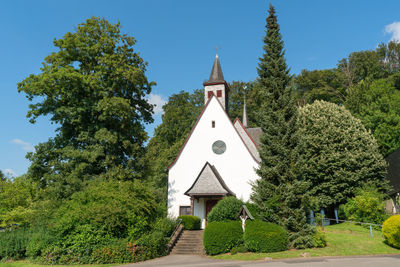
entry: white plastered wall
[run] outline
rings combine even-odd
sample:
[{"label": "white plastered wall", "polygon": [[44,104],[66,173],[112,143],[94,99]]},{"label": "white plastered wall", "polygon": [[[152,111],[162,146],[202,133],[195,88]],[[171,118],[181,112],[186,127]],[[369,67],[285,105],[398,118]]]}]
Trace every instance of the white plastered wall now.
[{"label": "white plastered wall", "polygon": [[[186,144],[177,160],[169,169],[168,186],[168,211],[173,216],[179,216],[179,206],[190,206],[190,198],[184,194],[194,182],[202,168],[207,161],[212,165],[214,165],[228,187],[235,193],[237,197],[247,201],[251,193],[251,182],[258,178],[255,169],[258,168],[258,164],[251,155],[220,104],[216,97],[212,97],[196,126],[191,136]],[[225,153],[218,155],[212,151],[212,145],[216,140],[221,140],[225,142],[227,147]],[[195,203],[195,215],[201,213],[204,208],[204,201],[202,206],[200,203]],[[212,121],[215,121],[215,128],[212,128]]]}]

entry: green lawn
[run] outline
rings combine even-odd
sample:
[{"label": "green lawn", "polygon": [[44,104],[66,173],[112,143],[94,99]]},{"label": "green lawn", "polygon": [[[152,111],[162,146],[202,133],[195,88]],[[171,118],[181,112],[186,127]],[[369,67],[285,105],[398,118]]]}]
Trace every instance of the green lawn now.
[{"label": "green lawn", "polygon": [[[0,266],[3,267],[26,267],[24,266],[33,267],[45,267],[43,266],[50,267],[48,266],[55,267],[65,267],[68,265],[43,265],[31,263],[28,261],[16,261],[12,262],[6,262],[0,263]],[[97,265],[72,265],[70,266],[77,267],[106,267],[111,266],[122,265],[124,264],[102,264],[104,265],[99,264]]]},{"label": "green lawn", "polygon": [[218,259],[252,260],[263,259],[261,258],[270,257],[274,259],[301,257],[301,253],[309,253],[311,257],[330,256],[340,256],[363,255],[392,254],[400,254],[400,250],[391,247],[383,243],[384,239],[381,232],[373,229],[373,238],[370,237],[370,230],[357,225],[353,225],[353,232],[350,231],[350,223],[344,223],[336,225],[328,226],[324,228],[324,232],[326,233],[328,245],[324,248],[319,248],[299,250],[290,250],[281,252],[269,253],[239,253],[235,255],[225,254],[217,255],[211,257]]}]

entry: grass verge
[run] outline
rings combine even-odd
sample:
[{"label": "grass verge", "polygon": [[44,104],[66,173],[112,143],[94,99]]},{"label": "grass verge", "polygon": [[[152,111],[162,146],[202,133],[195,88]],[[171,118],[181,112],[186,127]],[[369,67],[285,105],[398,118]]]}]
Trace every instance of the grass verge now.
[{"label": "grass verge", "polygon": [[211,257],[217,259],[242,260],[256,260],[268,257],[276,259],[301,257],[301,253],[308,253],[310,257],[333,256],[371,255],[388,254],[400,254],[400,250],[390,247],[384,243],[384,238],[381,231],[373,230],[373,239],[370,235],[370,230],[358,225],[352,225],[352,233],[350,230],[350,223],[343,223],[324,227],[324,231],[326,235],[328,245],[324,248],[318,248],[299,250],[292,250],[270,253],[239,253],[232,256],[230,253],[213,256]]}]

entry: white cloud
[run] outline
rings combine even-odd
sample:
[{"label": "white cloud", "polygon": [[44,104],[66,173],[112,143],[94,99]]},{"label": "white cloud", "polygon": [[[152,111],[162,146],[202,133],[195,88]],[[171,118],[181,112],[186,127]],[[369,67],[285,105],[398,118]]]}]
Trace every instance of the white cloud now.
[{"label": "white cloud", "polygon": [[5,169],[4,172],[4,174],[8,176],[15,177],[17,176],[17,174],[14,170],[10,169]]},{"label": "white cloud", "polygon": [[160,95],[154,94],[149,94],[148,98],[148,102],[153,105],[155,105],[154,108],[154,115],[161,115],[163,112],[162,106],[167,103],[167,101],[163,99]]},{"label": "white cloud", "polygon": [[23,150],[28,151],[33,151],[35,150],[33,145],[20,139],[13,139],[11,142],[11,143],[19,145]]},{"label": "white cloud", "polygon": [[400,22],[392,22],[394,23],[385,26],[385,33],[390,34],[392,35],[390,41],[395,41],[400,42]]}]

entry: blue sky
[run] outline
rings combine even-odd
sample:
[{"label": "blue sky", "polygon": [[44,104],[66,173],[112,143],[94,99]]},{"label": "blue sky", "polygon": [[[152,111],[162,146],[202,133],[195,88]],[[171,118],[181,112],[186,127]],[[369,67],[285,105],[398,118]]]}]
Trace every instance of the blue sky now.
[{"label": "blue sky", "polygon": [[[19,176],[26,172],[29,164],[24,155],[36,145],[55,135],[55,125],[51,125],[47,118],[43,118],[33,125],[28,122],[26,115],[29,103],[23,94],[17,92],[17,84],[29,75],[39,73],[44,57],[55,50],[52,43],[54,38],[61,38],[65,33],[74,31],[77,25],[92,16],[104,17],[113,23],[121,22],[123,32],[135,37],[137,41],[136,49],[149,64],[147,75],[149,80],[157,82],[150,97],[152,102],[162,104],[172,94],[184,90],[191,90],[202,87],[202,82],[208,78],[215,54],[215,47],[220,46],[219,54],[225,78],[228,82],[235,80],[249,81],[256,79],[258,58],[262,55],[262,39],[264,35],[266,13],[269,1],[259,0],[204,0],[200,1],[174,0],[148,0],[78,1],[74,0],[62,1],[30,1],[6,0],[1,2],[0,13],[1,36],[0,49],[0,157],[0,170]],[[334,67],[340,59],[355,51],[373,49],[381,42],[386,42],[392,39],[400,40],[400,1],[394,0],[379,1],[343,0],[328,1],[314,0],[276,0],[272,2],[276,8],[286,50],[286,58],[293,74],[297,74],[303,69],[321,69]],[[155,116],[155,124],[146,126],[150,136],[155,125],[160,123],[161,114],[157,112]]]}]

